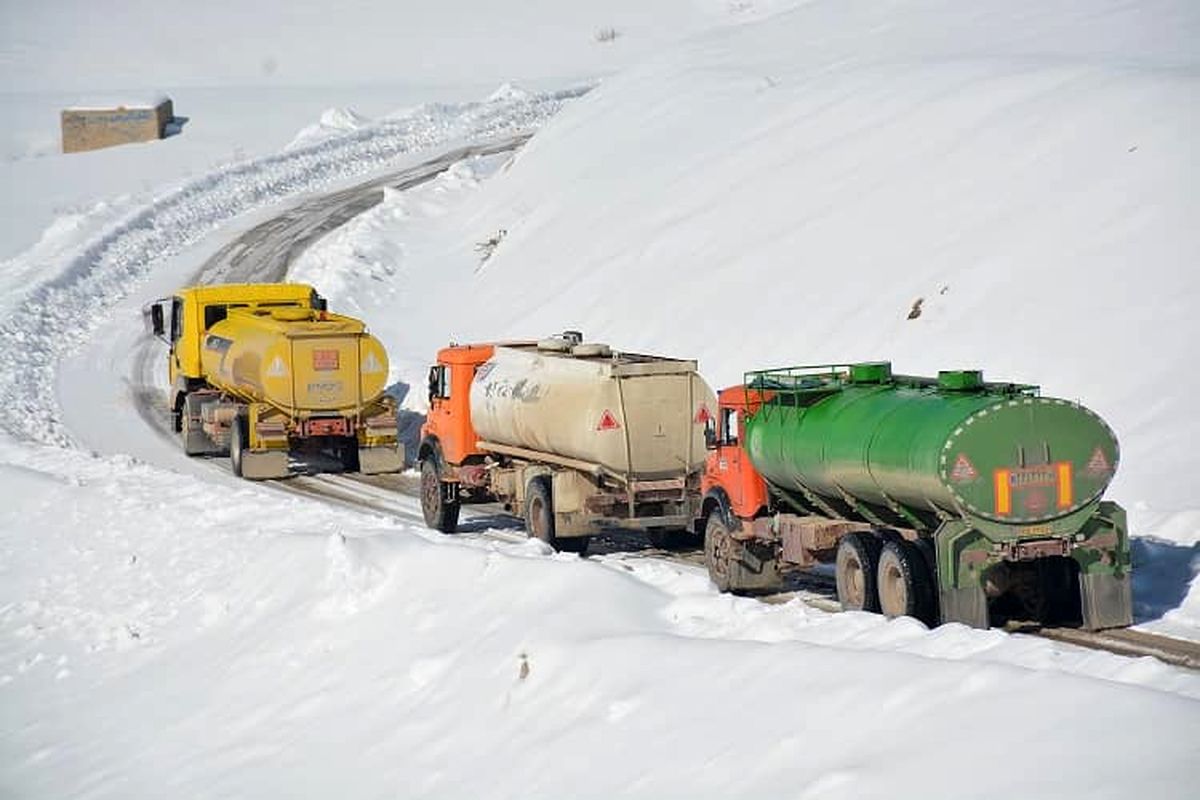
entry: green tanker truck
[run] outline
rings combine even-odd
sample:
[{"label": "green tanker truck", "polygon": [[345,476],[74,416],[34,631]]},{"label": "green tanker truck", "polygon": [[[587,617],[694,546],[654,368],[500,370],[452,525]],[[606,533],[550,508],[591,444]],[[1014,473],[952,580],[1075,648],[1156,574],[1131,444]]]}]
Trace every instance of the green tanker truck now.
[{"label": "green tanker truck", "polygon": [[1039,396],[1037,386],[984,382],[979,371],[944,371],[934,378],[894,375],[888,362],[766,370],[747,373],[743,384],[719,393],[719,410],[707,438],[709,447],[696,532],[704,537],[707,568],[719,589],[741,593],[777,590],[783,565],[833,564],[839,599],[844,608],[916,617],[929,624],[957,621],[981,628],[1017,620],[1097,629],[1131,625],[1130,552],[1124,509],[1102,498],[1120,459],[1117,438],[1101,418],[1075,402]]}]

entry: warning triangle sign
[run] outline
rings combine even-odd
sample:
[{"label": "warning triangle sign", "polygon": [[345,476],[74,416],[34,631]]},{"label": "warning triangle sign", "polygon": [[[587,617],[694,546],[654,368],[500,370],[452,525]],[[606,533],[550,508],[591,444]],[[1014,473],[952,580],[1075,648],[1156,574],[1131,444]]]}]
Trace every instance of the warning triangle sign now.
[{"label": "warning triangle sign", "polygon": [[377,373],[382,371],[382,365],[373,352],[369,352],[363,361],[361,371],[365,374]]},{"label": "warning triangle sign", "polygon": [[712,418],[710,413],[705,405],[701,405],[698,410],[693,421],[697,424],[706,425]]},{"label": "warning triangle sign", "polygon": [[1101,449],[1098,445],[1094,451],[1086,467],[1087,474],[1091,476],[1096,476],[1108,473],[1111,469],[1111,465]]},{"label": "warning triangle sign", "polygon": [[596,428],[597,431],[617,430],[621,427],[617,420],[611,411],[606,408],[602,414]]},{"label": "warning triangle sign", "polygon": [[960,453],[957,457],[950,474],[951,481],[958,483],[965,483],[975,480],[978,476],[978,472],[964,453]]},{"label": "warning triangle sign", "polygon": [[287,375],[287,368],[281,357],[277,355],[270,364],[266,373],[269,377],[283,377]]}]

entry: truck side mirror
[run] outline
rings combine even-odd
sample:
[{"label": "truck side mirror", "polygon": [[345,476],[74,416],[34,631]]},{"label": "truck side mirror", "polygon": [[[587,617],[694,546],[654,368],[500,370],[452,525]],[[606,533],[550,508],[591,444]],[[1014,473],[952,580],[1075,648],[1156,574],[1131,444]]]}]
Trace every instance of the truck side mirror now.
[{"label": "truck side mirror", "polygon": [[440,367],[436,365],[430,368],[428,375],[428,398],[431,405],[433,401],[439,394],[440,384]]},{"label": "truck side mirror", "polygon": [[156,302],[149,307],[149,312],[151,323],[151,330],[154,336],[159,338],[163,338],[165,334],[165,329],[163,307],[161,303]]},{"label": "truck side mirror", "polygon": [[704,436],[706,449],[712,450],[717,448],[717,439],[715,426],[710,422],[706,423],[704,430]]}]

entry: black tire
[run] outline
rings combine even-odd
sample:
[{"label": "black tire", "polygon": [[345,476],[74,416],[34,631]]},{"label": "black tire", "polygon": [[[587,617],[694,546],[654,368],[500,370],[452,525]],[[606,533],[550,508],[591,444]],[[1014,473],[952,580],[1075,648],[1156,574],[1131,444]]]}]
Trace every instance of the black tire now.
[{"label": "black tire", "polygon": [[231,468],[234,475],[243,478],[243,463],[242,456],[248,442],[248,420],[246,416],[238,414],[231,427],[230,450]]},{"label": "black tire", "polygon": [[422,509],[426,525],[430,528],[446,533],[454,533],[457,529],[460,507],[458,501],[450,501],[446,499],[444,486],[434,457],[428,457],[421,462],[421,497]]},{"label": "black tire", "polygon": [[214,443],[202,429],[194,426],[192,419],[200,414],[200,405],[195,395],[190,395],[185,398],[180,411],[176,416],[176,429],[180,436],[183,449],[186,455],[191,456],[210,454],[214,451]]},{"label": "black tire", "polygon": [[871,533],[851,533],[842,537],[838,546],[835,570],[838,598],[844,610],[880,611],[877,583],[878,561],[881,548],[881,541]]},{"label": "black tire", "polygon": [[356,437],[347,437],[339,442],[338,447],[338,456],[344,472],[358,472],[360,467],[358,441]]},{"label": "black tire", "polygon": [[728,527],[719,511],[710,514],[706,522],[705,533],[705,561],[710,577],[720,592],[729,592],[732,584],[731,576],[734,566],[733,540]]},{"label": "black tire", "polygon": [[539,539],[553,547],[556,543],[551,487],[548,477],[540,476],[531,479],[526,487],[525,506],[525,528],[530,537]]},{"label": "black tire", "polygon": [[890,618],[909,616],[920,620],[927,625],[934,625],[934,589],[924,556],[914,544],[902,539],[894,539],[884,544],[878,560],[876,582],[881,612]]},{"label": "black tire", "polygon": [[713,511],[705,521],[705,561],[710,577],[720,592],[743,593],[761,593],[777,590],[781,583],[778,558],[773,545],[767,543],[742,541],[732,537],[733,528],[720,511]]},{"label": "black tire", "polygon": [[549,476],[538,476],[531,479],[526,489],[525,506],[525,526],[529,535],[546,543],[558,552],[576,553],[582,555],[586,552],[590,539],[586,536],[575,536],[559,538],[556,533],[552,495],[551,480]]}]

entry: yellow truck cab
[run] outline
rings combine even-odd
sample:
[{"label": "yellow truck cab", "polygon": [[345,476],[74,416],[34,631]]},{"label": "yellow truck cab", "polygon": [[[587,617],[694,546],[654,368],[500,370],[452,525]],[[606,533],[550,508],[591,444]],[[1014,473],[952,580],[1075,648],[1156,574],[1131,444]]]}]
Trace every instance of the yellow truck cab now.
[{"label": "yellow truck cab", "polygon": [[168,345],[169,409],[187,455],[229,453],[235,473],[248,478],[274,478],[289,475],[288,454],[295,448],[332,451],[345,470],[373,473],[398,471],[403,468],[403,451],[397,441],[395,403],[384,391],[387,381],[387,357],[382,345],[358,319],[328,312],[323,297],[306,284],[228,284],[185,288],[147,308],[151,331]]}]

